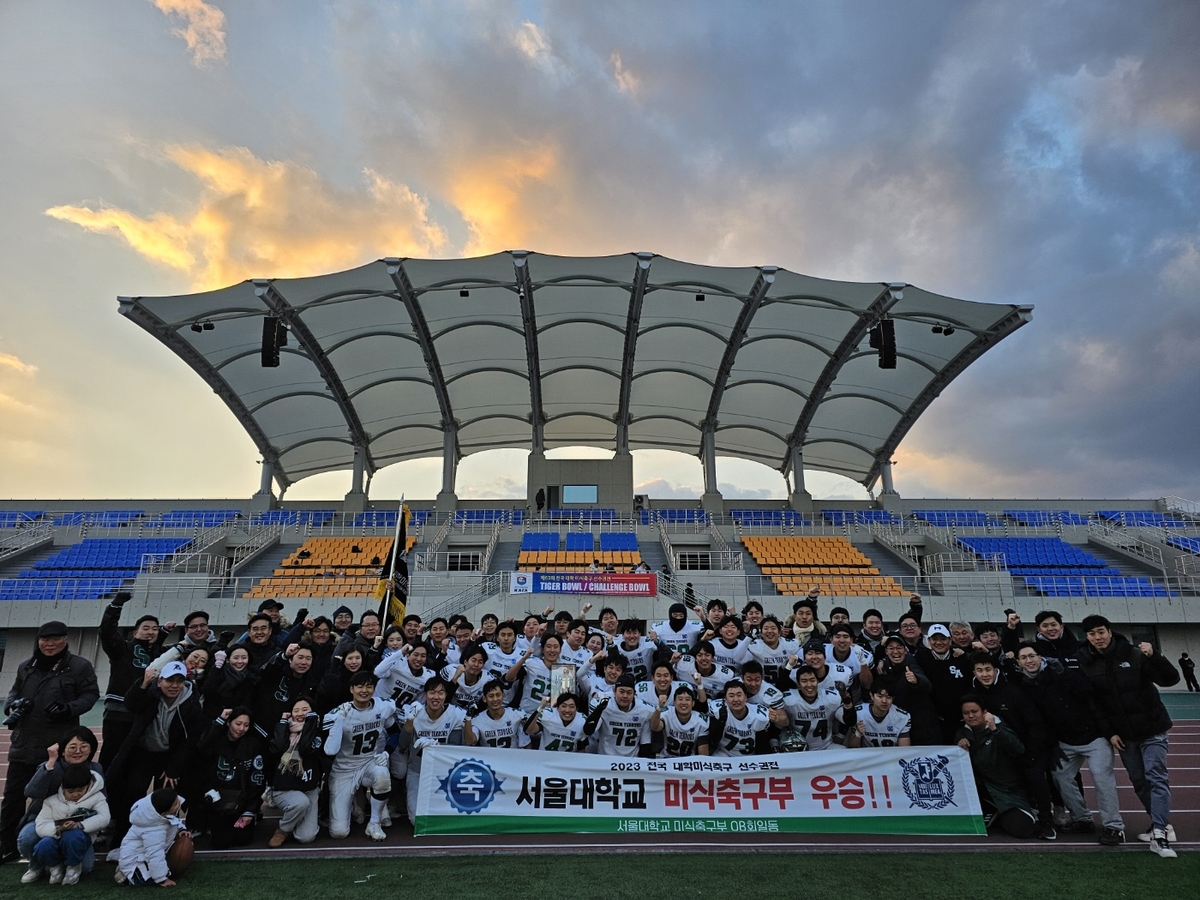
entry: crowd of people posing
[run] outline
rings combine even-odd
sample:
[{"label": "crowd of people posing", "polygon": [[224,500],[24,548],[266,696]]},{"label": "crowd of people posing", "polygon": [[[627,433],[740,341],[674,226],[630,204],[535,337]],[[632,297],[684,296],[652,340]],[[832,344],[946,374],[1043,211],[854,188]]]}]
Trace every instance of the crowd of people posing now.
[{"label": "crowd of people posing", "polygon": [[[1052,610],[1038,613],[1034,637],[1025,641],[1015,612],[1002,625],[924,624],[918,595],[888,633],[879,610],[869,609],[855,628],[843,607],[819,619],[815,589],[782,621],[753,600],[738,612],[717,599],[705,606],[674,603],[662,622],[621,621],[613,610],[529,614],[520,621],[406,618],[386,629],[374,609],[355,617],[348,606],[312,619],[303,608],[289,625],[278,602],[265,600],[242,634],[212,632],[206,612],[190,613],[175,644],[165,646],[176,625],[143,615],[123,634],[119,622],[129,594],[118,594],[102,616],[101,643],[112,665],[104,705],[102,744],[78,719],[100,698],[91,665],[68,651],[63,623],[43,624],[34,657],[22,664],[5,708],[14,737],[0,818],[0,858],[30,860],[23,882],[73,883],[95,865],[95,838],[106,833],[119,882],[172,884],[170,853],[187,860],[186,838],[205,834],[217,849],[251,844],[266,805],[281,813],[268,846],[348,836],[358,822],[371,840],[383,841],[394,817],[417,814],[422,749],[437,743],[648,757],[717,756],[913,745],[958,745],[969,753],[989,823],[1013,835],[1054,840],[1059,830],[1096,833],[1105,846],[1126,841],[1113,768],[1118,753],[1152,822],[1141,836],[1159,856],[1174,856],[1166,759],[1169,718],[1155,687],[1179,681],[1175,668],[1148,643],[1133,646],[1099,615],[1084,619],[1080,643]],[[1088,764],[1101,820],[1098,830],[1077,773]]]}]

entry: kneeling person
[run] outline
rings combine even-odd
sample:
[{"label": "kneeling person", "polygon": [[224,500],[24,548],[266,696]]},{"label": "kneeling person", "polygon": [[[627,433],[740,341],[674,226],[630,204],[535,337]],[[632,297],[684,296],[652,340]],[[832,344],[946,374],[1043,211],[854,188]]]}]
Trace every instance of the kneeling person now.
[{"label": "kneeling person", "polygon": [[397,709],[392,701],[374,697],[376,680],[372,672],[360,671],[351,678],[350,685],[352,700],[337,707],[326,718],[328,731],[324,752],[334,758],[329,777],[329,831],[332,838],[344,838],[349,835],[354,794],[362,786],[370,791],[370,817],[366,830],[367,837],[380,842],[386,838],[381,821],[391,789],[391,778],[385,746],[387,730],[397,724]]}]

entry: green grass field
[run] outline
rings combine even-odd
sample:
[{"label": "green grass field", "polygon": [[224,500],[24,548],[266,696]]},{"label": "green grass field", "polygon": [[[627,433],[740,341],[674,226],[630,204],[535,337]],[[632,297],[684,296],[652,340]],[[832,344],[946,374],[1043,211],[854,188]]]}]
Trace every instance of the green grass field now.
[{"label": "green grass field", "polygon": [[[961,900],[966,897],[1110,900],[1195,897],[1200,880],[1200,853],[1185,853],[1175,860],[1162,860],[1148,852],[1099,852],[1027,853],[882,854],[735,854],[450,856],[413,859],[320,859],[259,862],[199,862],[170,896],[248,900],[414,896],[427,900],[561,896],[565,891],[579,897],[612,900],[748,897],[776,900],[803,897]],[[118,887],[110,880],[114,866],[105,865],[66,892],[43,881],[33,887],[18,884],[25,867],[11,864],[0,870],[0,895],[12,897],[66,894],[75,898],[113,897],[135,889]],[[139,890],[156,895],[160,888]]]}]

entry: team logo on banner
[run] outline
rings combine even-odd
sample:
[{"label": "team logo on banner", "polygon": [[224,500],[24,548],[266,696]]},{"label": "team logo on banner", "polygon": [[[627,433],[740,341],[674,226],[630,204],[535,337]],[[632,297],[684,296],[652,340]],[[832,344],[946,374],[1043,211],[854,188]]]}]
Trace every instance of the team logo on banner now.
[{"label": "team logo on banner", "polygon": [[501,786],[503,782],[487,764],[475,759],[462,759],[455,763],[449,770],[446,778],[438,780],[438,791],[444,793],[450,805],[458,812],[468,814],[481,812],[490,804],[497,793],[504,793]]},{"label": "team logo on banner", "polygon": [[940,810],[949,805],[958,805],[953,802],[955,786],[953,778],[948,769],[949,760],[946,756],[916,758],[910,761],[898,760],[902,770],[902,788],[910,800],[912,805],[927,810]]}]

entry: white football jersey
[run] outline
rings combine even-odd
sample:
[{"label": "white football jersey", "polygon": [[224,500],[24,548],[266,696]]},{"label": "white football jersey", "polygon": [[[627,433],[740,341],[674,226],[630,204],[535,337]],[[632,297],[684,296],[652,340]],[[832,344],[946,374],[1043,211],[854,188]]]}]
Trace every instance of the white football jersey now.
[{"label": "white football jersey", "polygon": [[748,702],[760,704],[770,708],[779,709],[784,708],[784,694],[778,688],[764,680],[759,690],[754,694],[747,698]]},{"label": "white football jersey", "polygon": [[592,737],[598,754],[616,756],[636,756],[640,745],[650,742],[649,721],[653,708],[635,699],[628,710],[621,710],[614,699],[608,704],[600,715],[599,722]]},{"label": "white football jersey", "polygon": [[650,669],[657,646],[644,637],[639,639],[637,646],[632,650],[625,649],[623,640],[614,644],[611,650],[625,658],[628,664],[626,673],[631,675],[638,683],[648,680],[650,676]]},{"label": "white football jersey", "polygon": [[570,723],[563,723],[557,709],[551,707],[540,712],[538,720],[541,732],[540,750],[555,752],[574,752],[580,748],[580,742],[586,740],[582,730],[586,720],[582,714],[577,713]]},{"label": "white football jersey", "polygon": [[709,715],[695,708],[686,723],[681,722],[673,706],[669,706],[659,715],[663,725],[664,745],[659,754],[659,758],[667,758],[691,756],[696,754],[698,745],[708,746],[710,722]]},{"label": "white football jersey", "polygon": [[764,681],[773,684],[778,680],[780,670],[785,667],[790,657],[799,653],[797,642],[781,638],[776,648],[771,648],[760,638],[750,642],[747,647],[748,654],[762,664],[764,671]]},{"label": "white football jersey", "polygon": [[729,647],[719,638],[712,641],[714,649],[714,660],[717,664],[729,667],[736,673],[740,673],[742,665],[751,657],[747,649],[750,643],[749,639],[743,637],[737,640],[733,647]]},{"label": "white football jersey", "polygon": [[[703,685],[709,697],[718,697],[724,692],[725,686],[729,681],[736,678],[736,674],[730,667],[718,664],[714,666],[713,673],[701,675]],[[684,656],[678,663],[676,667],[677,675],[694,686],[693,676],[697,671],[694,657]]]},{"label": "white football jersey", "polygon": [[[467,675],[465,671],[459,678],[451,701],[454,706],[466,710],[476,707],[482,699],[483,688],[491,680],[482,672],[474,684],[468,684]],[[451,683],[457,670],[457,665],[449,665],[441,670],[440,677],[448,683]]]},{"label": "white football jersey", "polygon": [[[736,718],[726,710],[724,729],[712,749],[711,755],[725,757],[755,755],[757,743],[757,734],[767,729],[770,725],[769,712],[768,708],[759,704],[749,704],[742,719]],[[710,706],[710,715],[715,719],[719,717],[722,707],[721,701],[714,701]]]},{"label": "white football jersey", "polygon": [[515,749],[528,745],[528,737],[523,733],[522,725],[524,718],[520,711],[504,707],[500,719],[492,719],[487,710],[472,719],[471,726],[477,738],[477,744],[492,747]]},{"label": "white football jersey", "polygon": [[377,665],[374,672],[379,681],[376,687],[376,695],[392,699],[400,709],[414,702],[423,702],[425,683],[436,673],[423,668],[414,673],[409,665],[407,656],[396,651]]},{"label": "white football jersey", "polygon": [[531,657],[525,661],[522,669],[524,676],[521,699],[519,705],[520,709],[526,716],[536,711],[540,705],[541,701],[549,692],[551,684],[549,669],[540,658]]},{"label": "white football jersey", "polygon": [[855,651],[852,646],[845,661],[838,661],[834,655],[834,649],[832,643],[826,646],[826,661],[829,666],[840,665],[844,667],[852,674],[852,678],[857,680],[861,667],[861,661],[859,656]]},{"label": "white football jersey", "polygon": [[506,653],[495,642],[489,642],[483,645],[488,657],[484,672],[486,682],[498,677],[506,686],[505,693],[505,704],[510,704],[515,696],[517,681],[510,683],[505,679],[505,674],[523,657],[523,652],[516,649]]},{"label": "white football jersey", "polygon": [[[894,704],[882,720],[877,719],[870,711],[870,703],[866,702],[857,706],[857,721],[866,725],[861,738],[861,745],[865,747],[888,747],[897,746],[900,738],[909,735],[911,718],[909,714]],[[838,720],[842,722],[842,715],[839,710]]]},{"label": "white football jersey", "polygon": [[849,667],[843,664],[835,662],[827,662],[827,675],[819,681],[818,689],[831,689],[837,692],[836,684],[839,682],[847,686],[851,686],[853,675]]},{"label": "white football jersey", "polygon": [[[658,706],[658,689],[652,681],[638,683],[635,688],[638,699],[652,706]],[[673,679],[666,699],[669,707],[673,704],[675,693],[679,687],[686,686],[696,693],[696,687],[694,683],[688,683]]]},{"label": "white football jersey", "polygon": [[789,691],[784,698],[784,707],[788,714],[791,726],[797,729],[806,739],[810,750],[826,750],[832,745],[836,722],[841,721],[837,715],[842,706],[842,701],[836,690],[818,688],[817,695],[811,703],[803,698],[798,690]]},{"label": "white football jersey", "polygon": [[703,630],[700,624],[690,618],[678,632],[673,629],[669,620],[655,624],[652,629],[659,643],[673,653],[688,654]]},{"label": "white football jersey", "polygon": [[384,752],[387,739],[386,730],[398,721],[397,709],[392,701],[372,697],[371,705],[363,710],[357,709],[350,700],[342,704],[326,715],[324,722],[330,731],[326,743],[326,753],[334,757],[333,770],[355,769],[372,762],[376,754]]}]

